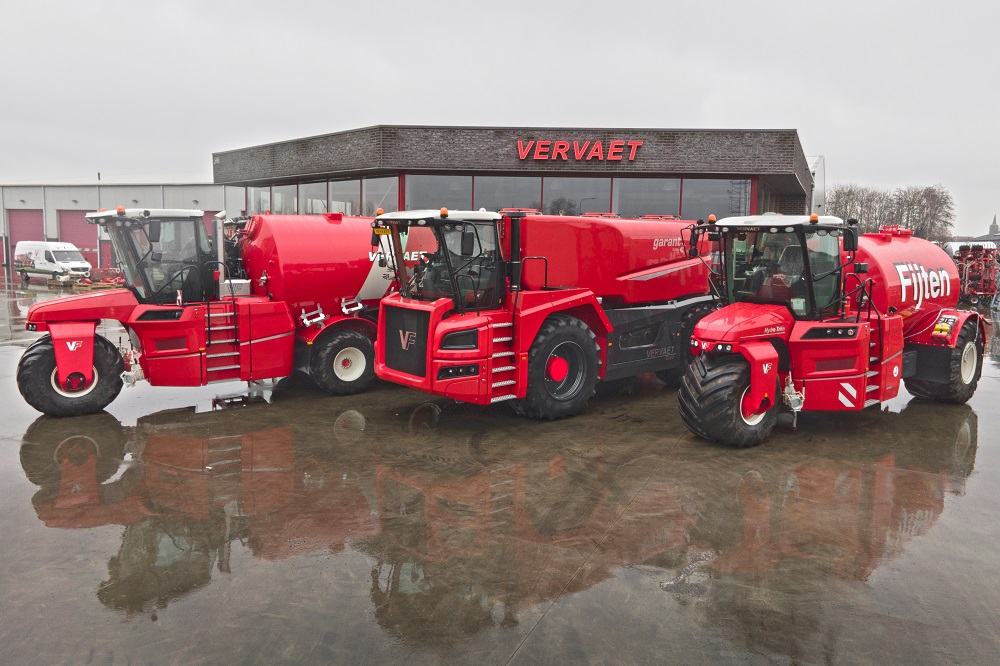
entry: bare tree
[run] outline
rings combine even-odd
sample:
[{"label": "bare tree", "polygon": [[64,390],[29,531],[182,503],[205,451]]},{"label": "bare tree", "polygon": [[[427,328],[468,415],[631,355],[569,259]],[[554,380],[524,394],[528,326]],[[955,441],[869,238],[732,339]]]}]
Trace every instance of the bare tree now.
[{"label": "bare tree", "polygon": [[883,226],[894,225],[912,229],[916,236],[931,240],[946,241],[951,237],[954,220],[954,201],[949,191],[942,185],[920,187],[914,186],[892,190],[863,186],[855,184],[837,184],[828,193],[827,207],[830,214],[846,219],[852,217],[858,220],[862,233],[876,231]]}]

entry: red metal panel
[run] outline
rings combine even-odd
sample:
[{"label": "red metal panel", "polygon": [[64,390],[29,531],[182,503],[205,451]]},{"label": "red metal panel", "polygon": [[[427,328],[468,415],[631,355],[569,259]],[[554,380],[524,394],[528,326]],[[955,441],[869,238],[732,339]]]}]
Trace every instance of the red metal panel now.
[{"label": "red metal panel", "polygon": [[42,210],[8,210],[10,249],[12,259],[18,241],[45,241],[44,226]]},{"label": "red metal panel", "polygon": [[102,268],[114,268],[118,262],[112,257],[113,249],[111,243],[108,241],[99,241],[100,250],[99,255],[101,269]]},{"label": "red metal panel", "polygon": [[98,254],[97,225],[88,224],[85,217],[85,211],[69,210],[58,210],[57,215],[60,241],[71,243],[76,246],[87,261],[95,268],[98,264],[97,258]]},{"label": "red metal panel", "polygon": [[204,211],[204,220],[206,231],[210,239],[213,233],[214,227],[214,216],[220,211]]}]

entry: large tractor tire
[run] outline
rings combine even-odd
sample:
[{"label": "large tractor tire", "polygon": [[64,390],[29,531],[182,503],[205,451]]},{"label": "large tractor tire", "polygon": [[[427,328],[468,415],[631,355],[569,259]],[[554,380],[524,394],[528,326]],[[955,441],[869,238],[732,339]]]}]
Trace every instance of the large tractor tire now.
[{"label": "large tractor tire", "polygon": [[374,346],[372,341],[366,334],[353,330],[339,330],[322,337],[313,347],[310,369],[310,374],[316,384],[329,393],[339,395],[348,395],[357,393],[365,389],[374,378]]},{"label": "large tractor tire", "polygon": [[594,394],[598,376],[599,357],[596,337],[587,325],[579,319],[565,315],[552,315],[545,320],[529,351],[528,368],[528,385],[525,399],[519,407],[524,414],[532,418],[551,420],[575,415],[584,410]]},{"label": "large tractor tire", "polygon": [[[777,399],[771,408],[760,414],[745,414],[744,399],[750,388],[750,368],[748,362],[740,355],[711,356],[703,354],[696,357],[693,363],[689,365],[678,394],[680,414],[685,424],[692,432],[705,439],[744,448],[758,445],[769,435],[777,421],[780,404]],[[778,397],[776,389],[774,395]]]},{"label": "large tractor tire", "polygon": [[51,336],[45,335],[26,349],[20,360],[16,373],[16,380],[19,391],[29,405],[46,415],[60,417],[94,414],[103,410],[119,393],[123,385],[121,375],[124,370],[124,362],[118,350],[112,343],[102,336],[94,336],[93,378],[90,384],[72,392],[58,385],[55,352]]},{"label": "large tractor tire", "polygon": [[968,401],[976,391],[982,372],[984,341],[979,334],[977,322],[970,320],[965,323],[958,336],[949,363],[949,379],[948,383],[926,381],[913,376],[903,380],[907,390],[916,397],[943,402],[962,404]]}]

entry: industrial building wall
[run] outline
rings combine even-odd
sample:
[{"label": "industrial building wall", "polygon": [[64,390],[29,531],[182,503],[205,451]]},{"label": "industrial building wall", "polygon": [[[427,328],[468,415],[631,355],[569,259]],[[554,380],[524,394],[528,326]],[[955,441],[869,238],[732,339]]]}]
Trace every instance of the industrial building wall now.
[{"label": "industrial building wall", "polygon": [[224,208],[231,216],[244,213],[246,196],[244,187],[209,184],[127,184],[93,185],[36,185],[0,186],[0,234],[4,266],[9,265],[16,240],[58,240],[75,244],[93,265],[110,266],[110,246],[107,238],[98,227],[86,223],[85,214],[102,208],[112,209],[119,205],[130,207],[196,209],[205,210],[207,219]]}]

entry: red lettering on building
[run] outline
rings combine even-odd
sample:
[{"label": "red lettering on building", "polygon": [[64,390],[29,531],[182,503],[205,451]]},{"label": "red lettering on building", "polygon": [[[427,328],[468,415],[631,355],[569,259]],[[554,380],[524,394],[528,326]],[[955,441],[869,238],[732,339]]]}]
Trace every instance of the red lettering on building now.
[{"label": "red lettering on building", "polygon": [[632,162],[635,158],[636,152],[639,147],[643,145],[643,141],[630,141],[627,142],[630,149],[628,160]]},{"label": "red lettering on building", "polygon": [[[570,142],[563,140],[517,140],[518,158],[523,161],[530,156],[533,160],[542,161],[553,161],[557,160],[568,161],[572,159],[576,161],[634,161],[639,148],[643,145],[643,141],[629,140],[631,141],[615,140],[607,142],[607,151],[603,141],[572,141],[572,156],[570,156]],[[626,146],[629,154],[625,155]]]},{"label": "red lettering on building", "polygon": [[622,152],[625,145],[625,141],[610,141],[606,159],[609,161],[621,161],[622,157]]}]

